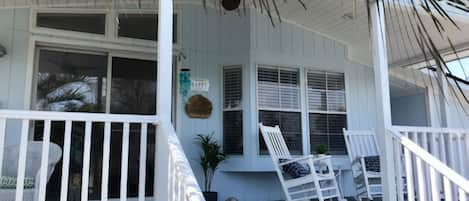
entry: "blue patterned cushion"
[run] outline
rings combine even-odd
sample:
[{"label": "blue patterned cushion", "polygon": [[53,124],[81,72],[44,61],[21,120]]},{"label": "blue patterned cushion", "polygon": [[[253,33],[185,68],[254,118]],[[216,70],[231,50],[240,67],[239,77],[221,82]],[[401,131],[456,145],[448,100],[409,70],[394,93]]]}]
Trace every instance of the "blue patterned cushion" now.
[{"label": "blue patterned cushion", "polygon": [[369,171],[376,172],[380,172],[380,160],[379,156],[366,156],[365,158],[364,156],[365,166],[366,170]]},{"label": "blue patterned cushion", "polygon": [[[294,162],[282,166],[282,168],[283,172],[287,174],[293,178],[297,178],[302,177],[307,175],[311,172],[310,168],[308,164],[302,164],[298,162]],[[282,163],[288,162],[291,159],[279,159],[279,162]]]}]

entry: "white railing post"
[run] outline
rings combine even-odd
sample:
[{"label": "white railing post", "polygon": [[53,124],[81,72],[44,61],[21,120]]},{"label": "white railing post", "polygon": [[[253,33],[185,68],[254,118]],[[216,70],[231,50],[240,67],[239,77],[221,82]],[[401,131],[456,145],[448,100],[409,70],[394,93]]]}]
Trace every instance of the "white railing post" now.
[{"label": "white railing post", "polygon": [[158,34],[157,67],[158,67],[157,80],[157,114],[161,119],[161,123],[157,130],[155,146],[156,146],[154,189],[154,194],[155,200],[162,201],[168,200],[169,196],[169,173],[168,169],[169,159],[169,152],[168,139],[165,135],[163,125],[171,123],[172,83],[172,58],[173,14],[173,0],[159,0]]},{"label": "white railing post", "polygon": [[377,135],[378,143],[382,148],[380,149],[382,158],[381,163],[383,192],[385,201],[392,201],[396,200],[396,189],[395,174],[393,170],[393,150],[391,137],[386,135],[386,129],[390,129],[392,125],[391,116],[388,70],[388,65],[386,41],[386,35],[384,11],[384,5],[383,1],[375,0],[371,0],[371,15],[372,25],[371,29],[373,61],[377,102]]}]

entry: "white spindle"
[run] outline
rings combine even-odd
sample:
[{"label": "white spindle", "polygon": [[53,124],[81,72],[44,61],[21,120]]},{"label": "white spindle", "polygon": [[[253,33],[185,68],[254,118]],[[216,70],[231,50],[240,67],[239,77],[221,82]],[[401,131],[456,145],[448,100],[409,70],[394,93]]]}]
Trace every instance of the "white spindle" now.
[{"label": "white spindle", "polygon": [[[459,132],[456,136],[457,136],[457,141],[458,149],[457,153],[459,169],[460,171],[458,172],[462,175],[465,175],[465,170],[464,163],[465,163],[464,159],[464,155],[468,154],[466,153],[464,153],[463,150],[463,138]],[[456,152],[453,152],[453,154],[456,153]]]},{"label": "white spindle", "polygon": [[432,201],[441,201],[440,197],[440,193],[438,187],[438,183],[437,174],[434,168],[433,167],[429,167],[430,171],[430,182]]},{"label": "white spindle", "polygon": [[85,132],[83,156],[83,163],[82,180],[81,197],[81,201],[87,201],[88,199],[88,195],[89,175],[91,146],[92,125],[92,121],[87,121],[85,124]]},{"label": "white spindle", "polygon": [[27,147],[28,134],[29,126],[29,120],[22,120],[22,127],[20,139],[20,147],[18,163],[17,183],[16,188],[16,193],[15,200],[18,201],[23,201],[24,184],[25,174],[26,165]]},{"label": "white spindle", "polygon": [[0,118],[0,176],[2,176],[3,159],[4,145],[5,138],[6,132],[6,119],[4,118]]},{"label": "white spindle", "polygon": [[411,155],[410,151],[406,148],[404,148],[404,156],[405,164],[406,178],[407,188],[408,200],[415,200],[414,192],[415,192],[413,180],[413,173]]},{"label": "white spindle", "polygon": [[130,123],[126,122],[123,125],[122,146],[122,151],[121,168],[121,172],[120,193],[120,200],[122,201],[126,201],[127,199],[127,186],[128,174],[128,170],[129,140],[129,124]]},{"label": "white spindle", "polygon": [[452,197],[453,197],[452,193],[453,194],[450,181],[449,180],[447,177],[443,177],[444,194],[445,200],[449,200],[447,201],[453,200]]},{"label": "white spindle", "polygon": [[398,201],[404,201],[404,192],[403,194],[404,187],[402,179],[403,179],[403,168],[401,160],[402,153],[401,152],[401,145],[397,142],[394,140],[393,139],[394,147],[394,161],[396,161],[395,165],[396,175],[397,181],[396,182],[398,194]]},{"label": "white spindle", "polygon": [[422,160],[418,157],[416,157],[416,166],[417,176],[418,188],[418,192],[419,200],[427,200],[426,189],[426,185],[424,173],[424,168],[422,162]]},{"label": "white spindle", "polygon": [[466,192],[460,188],[458,189],[459,197],[459,201],[467,201],[467,199]]},{"label": "white spindle", "polygon": [[62,173],[61,188],[60,201],[67,201],[68,189],[69,168],[70,160],[71,137],[72,125],[72,121],[66,121],[65,124],[64,143],[63,158]]},{"label": "white spindle", "polygon": [[109,174],[109,170],[110,150],[111,130],[111,122],[105,122],[104,130],[103,149],[103,163],[102,171],[101,192],[101,200],[103,201],[107,201],[108,199],[108,190]]},{"label": "white spindle", "polygon": [[148,125],[146,123],[142,123],[141,125],[140,142],[140,154],[139,175],[138,200],[140,201],[144,201],[145,197],[145,191],[146,171],[146,162],[147,142],[147,129]]},{"label": "white spindle", "polygon": [[48,175],[48,159],[49,155],[50,139],[51,125],[51,121],[49,120],[45,120],[44,122],[43,139],[42,152],[41,161],[39,191],[39,201],[45,201],[46,195],[46,191]]}]

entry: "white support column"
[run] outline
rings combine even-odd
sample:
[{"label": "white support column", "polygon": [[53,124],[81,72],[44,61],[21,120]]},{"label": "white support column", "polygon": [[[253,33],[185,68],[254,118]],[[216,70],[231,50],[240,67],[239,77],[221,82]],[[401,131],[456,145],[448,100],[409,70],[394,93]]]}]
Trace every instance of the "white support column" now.
[{"label": "white support column", "polygon": [[384,6],[383,2],[379,0],[371,0],[371,15],[372,25],[371,29],[373,62],[375,79],[377,111],[377,138],[380,146],[381,156],[381,167],[383,179],[382,180],[384,197],[384,201],[396,201],[396,189],[395,174],[393,164],[393,150],[391,137],[385,133],[386,129],[390,129],[392,125],[391,116],[389,82],[386,37],[385,18],[383,10]]},{"label": "white support column", "polygon": [[[173,0],[159,0],[158,33],[158,38],[157,63],[158,67],[157,84],[157,115],[159,116],[161,124],[171,124],[172,92],[172,66],[173,16]],[[154,189],[155,193],[154,198],[158,201],[164,201],[169,200],[169,173],[168,169],[169,159],[169,148],[168,139],[164,130],[165,125],[158,126],[156,137],[156,151],[155,168]]]},{"label": "white support column", "polygon": [[437,85],[439,85],[438,92],[437,92],[439,100],[439,111],[440,116],[439,117],[440,122],[440,127],[448,127],[448,118],[447,107],[448,102],[446,101],[451,101],[450,99],[451,97],[448,90],[448,84],[445,78],[445,74],[440,70],[442,69],[437,69],[438,74],[437,81]]}]

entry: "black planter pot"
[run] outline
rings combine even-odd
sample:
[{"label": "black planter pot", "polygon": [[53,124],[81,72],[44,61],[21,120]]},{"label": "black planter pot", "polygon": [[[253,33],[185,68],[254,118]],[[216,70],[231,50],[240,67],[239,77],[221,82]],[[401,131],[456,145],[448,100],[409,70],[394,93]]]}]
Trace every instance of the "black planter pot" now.
[{"label": "black planter pot", "polygon": [[218,201],[218,193],[216,192],[203,192],[203,195],[206,201]]}]

